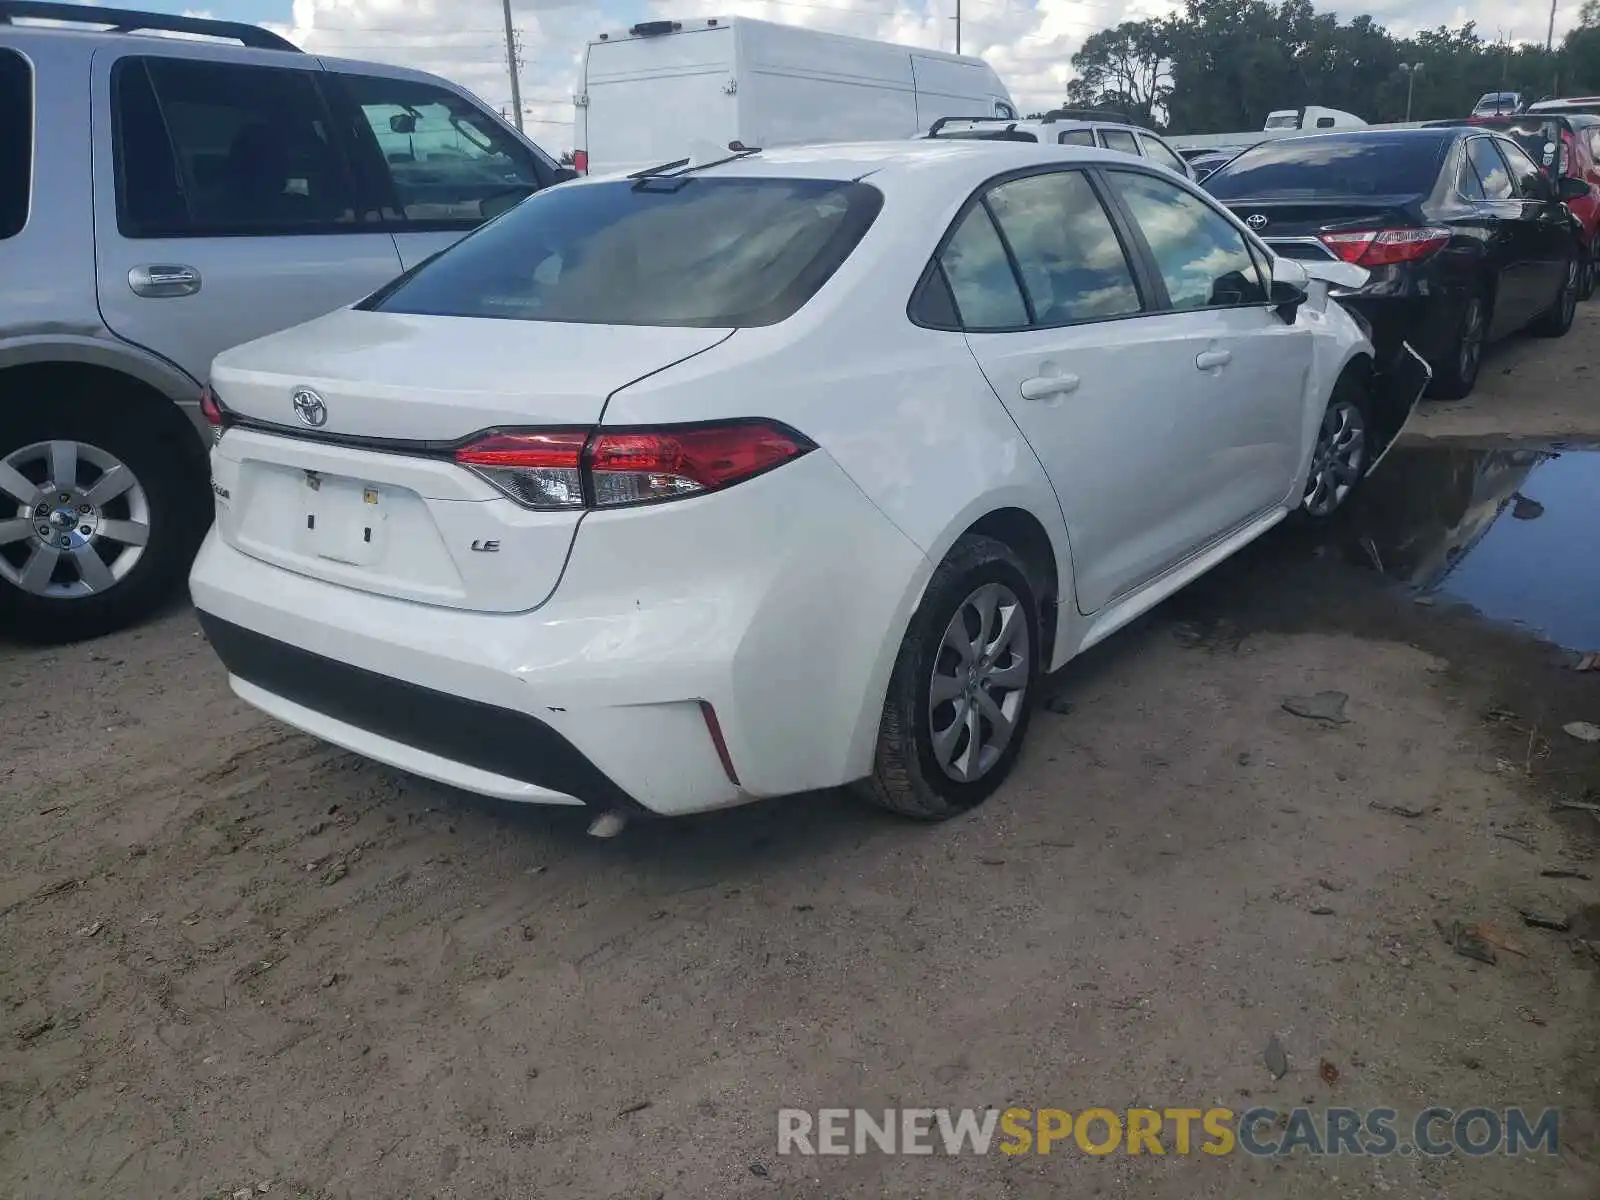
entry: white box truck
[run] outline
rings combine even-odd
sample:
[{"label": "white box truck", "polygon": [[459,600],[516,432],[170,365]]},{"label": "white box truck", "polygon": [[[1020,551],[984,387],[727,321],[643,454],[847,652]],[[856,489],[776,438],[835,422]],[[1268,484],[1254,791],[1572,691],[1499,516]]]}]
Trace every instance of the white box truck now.
[{"label": "white box truck", "polygon": [[1017,117],[1013,100],[993,69],[981,59],[738,17],[646,21],[622,32],[603,33],[587,44],[575,107],[575,166],[581,173],[629,172],[687,156],[699,147],[725,149],[731,141],[762,148],[811,143],[911,138],[942,117]]}]

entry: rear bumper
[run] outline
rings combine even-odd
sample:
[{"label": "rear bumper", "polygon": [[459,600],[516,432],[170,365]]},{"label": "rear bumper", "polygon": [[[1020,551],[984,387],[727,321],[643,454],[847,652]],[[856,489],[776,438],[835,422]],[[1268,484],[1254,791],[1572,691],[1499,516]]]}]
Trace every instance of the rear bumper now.
[{"label": "rear bumper", "polygon": [[1395,361],[1403,352],[1403,346],[1408,343],[1425,361],[1434,366],[1453,351],[1466,294],[1445,291],[1425,296],[1376,296],[1365,294],[1340,295],[1338,301],[1361,315],[1369,324],[1378,364],[1382,367]]},{"label": "rear bumper", "polygon": [[[931,569],[922,553],[873,506],[825,453],[818,451],[721,495],[585,516],[554,597],[530,612],[486,613],[422,604],[318,580],[248,556],[212,530],[190,574],[192,596],[238,695],[282,721],[381,762],[460,788],[506,799],[681,814],[844,783],[869,773],[887,679],[907,621]],[[713,709],[738,781],[729,778],[703,707]]]}]

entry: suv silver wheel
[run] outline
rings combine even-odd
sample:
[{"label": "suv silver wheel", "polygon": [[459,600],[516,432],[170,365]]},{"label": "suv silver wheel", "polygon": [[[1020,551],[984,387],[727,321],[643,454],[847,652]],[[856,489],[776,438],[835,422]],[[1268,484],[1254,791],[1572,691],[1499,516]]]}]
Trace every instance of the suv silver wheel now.
[{"label": "suv silver wheel", "polygon": [[130,468],[99,446],[68,440],[53,440],[24,446],[0,460],[0,577],[28,594],[51,599],[73,599],[108,591],[126,577],[142,557],[150,535],[151,509],[145,490]]}]

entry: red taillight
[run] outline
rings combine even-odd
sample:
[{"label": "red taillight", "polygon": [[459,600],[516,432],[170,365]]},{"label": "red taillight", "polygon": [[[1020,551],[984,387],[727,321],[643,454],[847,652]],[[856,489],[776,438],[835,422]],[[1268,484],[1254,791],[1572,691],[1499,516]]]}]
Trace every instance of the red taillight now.
[{"label": "red taillight", "polygon": [[453,457],[527,507],[547,510],[613,507],[675,499],[724,488],[762,473],[814,448],[806,438],[775,423],[755,419],[726,423],[594,432],[568,430],[495,432],[456,451]]},{"label": "red taillight", "polygon": [[573,152],[572,161],[573,169],[580,175],[588,173],[588,158],[587,151],[581,149]]},{"label": "red taillight", "polygon": [[1370,230],[1322,234],[1320,240],[1343,261],[1365,267],[1375,267],[1420,260],[1439,250],[1449,242],[1451,235],[1449,230],[1437,228]]},{"label": "red taillight", "polygon": [[589,436],[588,430],[496,432],[454,452],[455,461],[470,468],[526,507],[546,510],[583,508],[584,504],[580,466],[583,450]]},{"label": "red taillight", "polygon": [[226,415],[214,392],[210,386],[206,386],[201,393],[199,406],[201,414],[206,421],[212,426],[219,429],[226,424]]},{"label": "red taillight", "polygon": [[1573,136],[1570,131],[1563,129],[1561,133],[1562,143],[1557,174],[1561,176],[1565,176],[1571,173],[1572,159],[1572,150],[1574,143]]}]

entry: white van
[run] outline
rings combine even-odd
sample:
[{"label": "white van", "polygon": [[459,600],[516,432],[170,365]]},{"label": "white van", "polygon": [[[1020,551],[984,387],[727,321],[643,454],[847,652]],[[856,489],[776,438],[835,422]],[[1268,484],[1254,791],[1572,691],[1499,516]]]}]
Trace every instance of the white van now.
[{"label": "white van", "polygon": [[993,69],[980,59],[738,17],[644,22],[620,33],[604,33],[587,44],[579,92],[575,96],[575,167],[586,174],[637,170],[690,155],[697,144],[722,149],[732,141],[763,148],[810,143],[908,138],[927,130],[938,117],[1017,117],[1014,103]]},{"label": "white van", "polygon": [[1312,105],[1294,109],[1276,110],[1269,113],[1262,131],[1347,129],[1366,127],[1368,123],[1358,116],[1344,111]]}]

